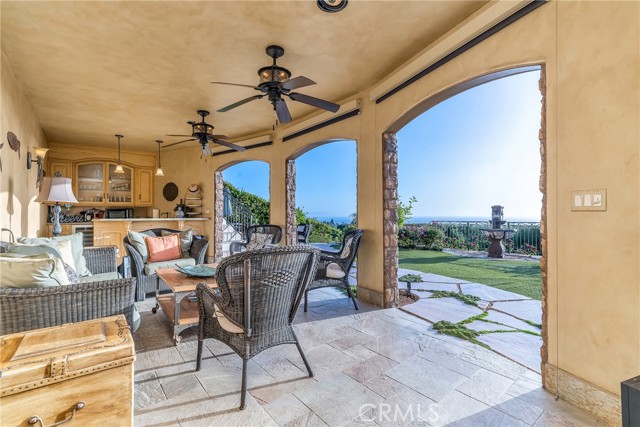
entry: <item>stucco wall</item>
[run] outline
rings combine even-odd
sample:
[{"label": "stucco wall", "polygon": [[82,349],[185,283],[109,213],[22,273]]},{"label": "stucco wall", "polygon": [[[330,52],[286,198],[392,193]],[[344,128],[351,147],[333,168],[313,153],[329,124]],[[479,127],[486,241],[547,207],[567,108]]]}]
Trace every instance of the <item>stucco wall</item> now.
[{"label": "stucco wall", "polygon": [[[26,165],[26,158],[28,150],[34,153],[33,147],[47,147],[47,139],[43,131],[28,99],[24,93],[21,86],[3,53],[1,58],[0,133],[0,144],[5,143],[0,152],[0,159],[2,166],[0,173],[0,227],[10,229],[16,237],[21,236],[32,236],[44,234],[44,224],[46,220],[46,206],[33,202],[38,193],[36,186],[37,168],[36,164],[28,171]],[[19,154],[10,149],[6,136],[9,131],[13,132],[21,142]],[[9,235],[3,233],[0,238],[7,239]]]},{"label": "stucco wall", "polygon": [[[550,2],[380,104],[370,101],[367,91],[356,95],[361,101],[361,115],[285,143],[280,139],[287,127],[275,131],[272,146],[214,158],[208,166],[199,165],[195,153],[181,158],[179,152],[163,158],[166,177],[156,185],[156,200],[161,201],[161,191],[164,181],[202,182],[205,193],[212,194],[213,171],[225,164],[249,159],[264,160],[271,164],[271,221],[285,227],[285,181],[286,161],[309,145],[335,138],[356,140],[358,145],[358,225],[365,230],[359,258],[359,285],[376,292],[382,293],[383,258],[382,231],[382,133],[389,130],[395,131],[418,113],[415,108],[456,85],[489,73],[523,65],[544,64],[546,72],[546,91],[548,272],[547,306],[548,362],[611,393],[619,394],[619,382],[640,373],[640,212],[639,129],[640,111],[639,2]],[[607,212],[572,212],[570,208],[571,191],[606,187],[608,194]]]}]

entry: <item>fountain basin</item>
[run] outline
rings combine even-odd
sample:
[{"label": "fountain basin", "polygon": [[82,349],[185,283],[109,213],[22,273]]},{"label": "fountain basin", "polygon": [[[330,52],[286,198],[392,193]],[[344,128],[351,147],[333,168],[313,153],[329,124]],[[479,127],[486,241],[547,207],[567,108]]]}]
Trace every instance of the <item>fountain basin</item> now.
[{"label": "fountain basin", "polygon": [[491,243],[488,249],[488,257],[495,258],[504,258],[505,247],[502,242],[503,239],[507,239],[513,237],[517,230],[509,229],[480,229],[483,235],[491,239]]}]

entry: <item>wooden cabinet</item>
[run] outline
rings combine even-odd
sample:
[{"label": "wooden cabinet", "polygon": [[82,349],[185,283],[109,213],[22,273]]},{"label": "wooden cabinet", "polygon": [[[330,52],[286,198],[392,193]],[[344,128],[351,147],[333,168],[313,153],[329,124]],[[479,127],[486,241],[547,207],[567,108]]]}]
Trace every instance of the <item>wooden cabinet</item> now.
[{"label": "wooden cabinet", "polygon": [[50,160],[48,169],[46,171],[48,176],[55,176],[58,171],[62,177],[73,178],[73,167],[72,162],[61,160],[55,160]]},{"label": "wooden cabinet", "polygon": [[116,163],[107,161],[82,161],[74,163],[74,190],[80,206],[104,207],[117,206],[151,206],[153,202],[153,170],[145,168],[138,168],[122,165],[125,173],[116,173]]},{"label": "wooden cabinet", "polygon": [[[68,224],[61,224],[62,232],[61,230],[60,236],[65,236],[73,234],[72,229],[72,225]],[[47,237],[53,237],[53,231],[52,233],[53,225],[53,224],[47,224]]]},{"label": "wooden cabinet", "polygon": [[88,427],[119,426],[131,426],[133,414],[133,363],[135,356],[133,341],[125,318],[122,315],[1,336],[0,365],[2,380],[0,384],[0,426],[50,425],[71,418],[68,425]]},{"label": "wooden cabinet", "polygon": [[153,189],[154,171],[151,169],[145,169],[140,168],[136,169],[135,188],[135,206],[153,206]]}]

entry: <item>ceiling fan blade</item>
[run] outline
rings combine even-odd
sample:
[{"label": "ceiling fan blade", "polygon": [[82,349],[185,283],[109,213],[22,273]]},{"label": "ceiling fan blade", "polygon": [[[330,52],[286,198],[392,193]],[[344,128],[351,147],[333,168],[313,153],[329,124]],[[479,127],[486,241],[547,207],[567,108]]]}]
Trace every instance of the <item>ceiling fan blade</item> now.
[{"label": "ceiling fan blade", "polygon": [[299,76],[285,82],[280,86],[284,89],[291,90],[316,84],[314,81],[304,76]]},{"label": "ceiling fan blade", "polygon": [[254,95],[254,96],[247,98],[217,110],[219,112],[225,112],[257,99],[261,98],[266,95]]},{"label": "ceiling fan blade", "polygon": [[166,134],[166,136],[179,137],[192,137],[192,135],[184,135],[170,134]]},{"label": "ceiling fan blade", "polygon": [[214,139],[229,139],[229,137],[225,135],[224,135],[214,134],[216,135],[211,135],[209,136],[211,140],[211,136]]},{"label": "ceiling fan blade", "polygon": [[279,122],[283,124],[286,123],[290,122],[292,119],[288,108],[284,100],[279,98],[276,102],[275,106],[276,112]]},{"label": "ceiling fan blade", "polygon": [[203,144],[202,145],[202,151],[203,155],[207,156],[211,156],[212,152],[210,145],[207,143]]},{"label": "ceiling fan blade", "polygon": [[219,82],[215,81],[213,82],[209,82],[212,84],[229,85],[233,86],[237,86],[251,88],[255,88],[255,86],[251,85],[241,84],[226,82]]},{"label": "ceiling fan blade", "polygon": [[289,95],[290,99],[300,102],[335,113],[339,110],[340,106],[331,102],[310,96],[299,93],[290,93]]},{"label": "ceiling fan blade", "polygon": [[194,141],[197,139],[193,138],[191,139],[189,139],[172,143],[170,144],[164,145],[165,148],[180,144],[186,142],[190,141]]},{"label": "ceiling fan blade", "polygon": [[245,151],[245,147],[240,146],[226,141],[219,139],[215,138],[214,137],[213,142],[227,147],[240,152]]}]

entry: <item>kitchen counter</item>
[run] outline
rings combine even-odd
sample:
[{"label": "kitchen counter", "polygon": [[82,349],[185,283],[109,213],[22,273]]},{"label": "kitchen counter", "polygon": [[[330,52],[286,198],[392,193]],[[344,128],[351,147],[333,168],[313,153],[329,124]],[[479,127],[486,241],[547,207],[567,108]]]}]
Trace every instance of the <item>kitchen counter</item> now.
[{"label": "kitchen counter", "polygon": [[117,222],[138,222],[145,221],[143,222],[150,221],[207,221],[212,219],[210,218],[190,218],[187,217],[183,218],[108,218],[96,219],[92,220],[95,222],[99,221],[104,222],[110,222],[108,221]]}]

